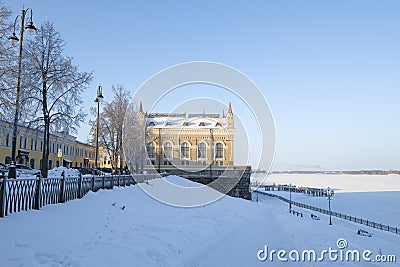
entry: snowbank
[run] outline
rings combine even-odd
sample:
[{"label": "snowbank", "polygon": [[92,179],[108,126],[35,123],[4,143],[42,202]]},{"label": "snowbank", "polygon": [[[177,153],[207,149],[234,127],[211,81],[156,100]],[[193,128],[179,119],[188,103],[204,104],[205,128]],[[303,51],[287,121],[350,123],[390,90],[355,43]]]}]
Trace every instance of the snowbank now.
[{"label": "snowbank", "polygon": [[51,178],[60,178],[63,171],[64,171],[65,175],[65,177],[77,177],[79,176],[79,172],[77,169],[73,169],[64,167],[57,167],[48,171],[48,177]]}]

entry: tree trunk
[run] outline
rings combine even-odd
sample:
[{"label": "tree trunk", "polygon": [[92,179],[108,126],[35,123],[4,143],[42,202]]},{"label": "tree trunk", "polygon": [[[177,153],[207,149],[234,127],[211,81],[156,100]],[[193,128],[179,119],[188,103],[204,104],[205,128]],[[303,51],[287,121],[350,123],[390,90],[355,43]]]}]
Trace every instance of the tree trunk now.
[{"label": "tree trunk", "polygon": [[123,150],[122,141],[122,127],[121,127],[119,135],[120,135],[119,138],[119,159],[120,169],[120,173],[122,173],[124,168],[123,164],[124,164]]},{"label": "tree trunk", "polygon": [[42,166],[41,173],[42,171],[42,176],[47,178],[48,176],[49,158],[49,124],[47,119],[45,119],[45,123],[44,136],[43,135],[44,143],[42,157]]},{"label": "tree trunk", "polygon": [[49,155],[49,151],[50,123],[50,119],[48,115],[47,108],[47,85],[46,74],[43,74],[42,77],[42,109],[44,120],[44,133],[43,138],[44,144],[43,151],[42,164],[41,168],[42,176],[46,178],[48,177],[48,171],[49,163],[48,159]]}]

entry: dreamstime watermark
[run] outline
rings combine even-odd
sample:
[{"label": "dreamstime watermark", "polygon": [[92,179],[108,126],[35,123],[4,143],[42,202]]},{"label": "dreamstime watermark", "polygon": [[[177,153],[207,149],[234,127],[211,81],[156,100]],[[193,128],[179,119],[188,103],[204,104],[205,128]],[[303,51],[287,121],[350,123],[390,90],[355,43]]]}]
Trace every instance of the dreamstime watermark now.
[{"label": "dreamstime watermark", "polygon": [[294,249],[289,251],[282,249],[281,250],[269,249],[267,245],[262,249],[257,252],[257,259],[263,262],[269,261],[270,262],[277,261],[286,262],[290,261],[295,262],[321,262],[325,261],[340,262],[368,262],[391,263],[396,262],[396,255],[389,255],[379,254],[375,255],[372,251],[368,249],[361,251],[357,249],[347,249],[348,244],[346,239],[341,238],[337,240],[335,248],[331,247],[318,251],[312,249],[298,250]]}]

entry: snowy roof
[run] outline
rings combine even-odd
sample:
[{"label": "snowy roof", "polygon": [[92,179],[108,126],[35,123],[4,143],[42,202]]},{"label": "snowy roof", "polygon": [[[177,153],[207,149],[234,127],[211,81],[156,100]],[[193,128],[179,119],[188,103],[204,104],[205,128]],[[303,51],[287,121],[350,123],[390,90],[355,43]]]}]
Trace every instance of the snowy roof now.
[{"label": "snowy roof", "polygon": [[154,126],[154,128],[179,128],[183,127],[194,128],[217,128],[226,127],[226,118],[222,118],[218,117],[219,118],[210,117],[204,114],[203,116],[187,118],[182,116],[179,117],[175,116],[149,116],[146,121],[146,126]]}]

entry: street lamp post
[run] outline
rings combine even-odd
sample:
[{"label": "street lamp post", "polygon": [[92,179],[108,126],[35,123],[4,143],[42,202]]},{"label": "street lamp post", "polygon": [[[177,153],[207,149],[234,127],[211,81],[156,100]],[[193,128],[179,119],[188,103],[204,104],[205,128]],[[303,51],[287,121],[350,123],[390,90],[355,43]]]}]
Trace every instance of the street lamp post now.
[{"label": "street lamp post", "polygon": [[[8,178],[16,178],[16,169],[14,164],[16,163],[16,146],[18,130],[19,109],[20,95],[20,91],[21,71],[22,61],[23,39],[23,35],[25,30],[29,32],[34,32],[37,30],[33,24],[32,19],[32,8],[22,9],[21,17],[20,32],[20,37],[18,38],[15,33],[16,31],[16,26],[19,15],[15,18],[14,25],[14,29],[12,35],[8,38],[11,43],[15,44],[19,41],[19,47],[17,77],[16,91],[14,111],[13,127],[12,140],[12,146],[11,163],[8,174]],[[27,11],[30,11],[30,18],[26,26],[24,26],[25,20],[25,16]]]},{"label": "street lamp post", "polygon": [[291,213],[292,202],[291,193],[291,187],[292,187],[290,182],[289,189],[289,193],[290,197],[289,204],[289,212]]},{"label": "street lamp post", "polygon": [[333,194],[333,190],[331,190],[328,186],[327,193],[328,198],[329,214],[329,225],[332,225],[332,220],[331,213],[332,215],[331,208],[331,198]]},{"label": "street lamp post", "polygon": [[158,131],[159,138],[158,143],[158,147],[159,145],[158,150],[158,173],[161,173],[161,166],[162,146],[161,141],[162,143],[161,136],[161,128],[159,128]]},{"label": "street lamp post", "polygon": [[98,153],[99,147],[98,143],[99,131],[99,117],[100,113],[99,112],[101,98],[102,99],[104,98],[102,94],[102,88],[99,84],[97,92],[97,96],[94,102],[97,103],[97,110],[96,129],[96,137],[95,160],[95,167],[97,170],[98,166]]},{"label": "street lamp post", "polygon": [[212,180],[213,176],[213,172],[212,167],[214,160],[214,141],[213,130],[211,127],[210,131],[211,139],[211,155],[210,172],[210,177]]}]

